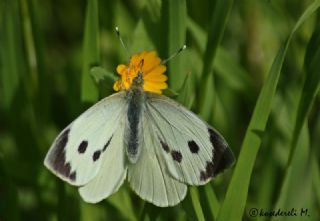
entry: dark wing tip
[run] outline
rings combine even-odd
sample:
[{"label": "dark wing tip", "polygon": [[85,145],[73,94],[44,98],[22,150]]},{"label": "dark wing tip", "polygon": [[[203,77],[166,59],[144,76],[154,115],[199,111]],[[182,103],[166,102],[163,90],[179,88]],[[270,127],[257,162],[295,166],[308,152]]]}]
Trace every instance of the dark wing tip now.
[{"label": "dark wing tip", "polygon": [[213,147],[212,152],[213,150],[213,157],[212,161],[215,166],[214,171],[214,176],[215,176],[233,165],[235,161],[235,158],[233,153],[224,139],[217,131],[209,127],[208,130],[210,136],[210,140]]},{"label": "dark wing tip", "polygon": [[217,165],[215,169],[215,175],[219,174],[220,173],[226,169],[231,167],[235,162],[235,158],[233,153],[229,147],[227,147],[222,154],[220,159],[218,163],[217,161]]},{"label": "dark wing tip", "polygon": [[76,172],[72,170],[71,166],[69,162],[66,162],[65,149],[69,139],[69,134],[70,130],[71,129],[67,128],[57,137],[54,143],[47,154],[45,158],[44,165],[55,174],[64,179],[69,181],[70,182],[75,182],[76,178]]}]

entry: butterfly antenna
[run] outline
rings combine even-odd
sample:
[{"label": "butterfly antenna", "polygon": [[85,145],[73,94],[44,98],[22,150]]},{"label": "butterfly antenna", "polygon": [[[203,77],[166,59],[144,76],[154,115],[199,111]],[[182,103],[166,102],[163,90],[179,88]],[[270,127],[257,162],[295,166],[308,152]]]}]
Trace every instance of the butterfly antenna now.
[{"label": "butterfly antenna", "polygon": [[122,38],[118,27],[115,27],[116,32],[117,36],[119,39],[122,46],[125,50],[128,56],[129,58],[130,56],[130,54],[128,49],[124,43],[123,39]]},{"label": "butterfly antenna", "polygon": [[166,59],[164,59],[161,63],[161,64],[165,64],[170,60],[177,56],[179,54],[184,50],[185,50],[187,46],[185,45],[184,45],[180,48],[174,53]]}]

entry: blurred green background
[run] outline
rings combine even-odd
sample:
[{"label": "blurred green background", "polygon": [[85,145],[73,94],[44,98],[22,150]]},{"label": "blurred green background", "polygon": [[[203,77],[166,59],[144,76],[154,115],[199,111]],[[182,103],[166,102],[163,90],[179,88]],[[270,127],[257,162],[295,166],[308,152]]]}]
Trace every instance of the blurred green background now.
[{"label": "blurred green background", "polygon": [[[49,1],[31,0],[0,0],[0,221],[23,220],[309,220],[320,220],[320,173],[319,169],[320,117],[320,27],[319,0],[245,0],[241,1],[225,0],[203,0],[197,1],[175,0],[114,0],[77,0],[54,0]],[[117,38],[114,30],[117,25],[120,29],[122,36],[131,53],[147,50],[156,50],[161,58],[166,58],[184,44],[188,46],[186,50],[168,63],[169,87],[179,95],[173,97],[198,114],[221,132],[227,140],[237,159],[235,166],[206,185],[199,187],[190,187],[186,199],[174,208],[158,208],[139,199],[126,184],[114,195],[98,204],[92,205],[84,203],[75,188],[58,179],[43,166],[44,157],[54,139],[60,131],[92,104],[111,93],[116,65],[128,62],[128,57]],[[279,210],[284,211],[296,210],[296,216],[269,216],[265,213]],[[254,208],[258,208],[258,215],[253,212]]]}]

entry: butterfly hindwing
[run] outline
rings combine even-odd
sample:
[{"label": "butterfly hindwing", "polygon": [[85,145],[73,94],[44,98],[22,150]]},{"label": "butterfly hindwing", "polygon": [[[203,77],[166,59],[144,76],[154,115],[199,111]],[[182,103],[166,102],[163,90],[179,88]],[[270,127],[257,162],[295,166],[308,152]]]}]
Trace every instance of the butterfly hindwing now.
[{"label": "butterfly hindwing", "polygon": [[44,164],[55,174],[62,179],[73,185],[81,186],[86,184],[96,176],[101,166],[101,159],[103,154],[108,154],[108,147],[112,142],[114,133],[119,126],[119,122],[121,118],[125,113],[127,107],[125,97],[125,92],[119,92],[102,100],[90,108],[81,115],[59,134],[55,140],[46,156]]},{"label": "butterfly hindwing", "polygon": [[128,180],[132,189],[143,199],[156,205],[161,207],[172,206],[177,204],[184,199],[187,190],[187,186],[173,178],[168,173],[164,157],[158,152],[160,147],[157,136],[152,129],[152,125],[150,120],[147,115],[142,116],[143,120],[142,134],[141,149],[140,155],[138,161],[134,164],[130,164],[128,170]]},{"label": "butterfly hindwing", "polygon": [[146,112],[149,113],[153,123],[153,128],[160,144],[161,153],[164,157],[170,174],[176,179],[184,183],[191,185],[201,185],[206,183],[213,177],[233,163],[234,159],[233,155],[227,144],[221,135],[214,129],[208,125],[193,113],[174,101],[164,96],[155,94],[148,93],[148,97],[146,107]]},{"label": "butterfly hindwing", "polygon": [[[92,203],[96,203],[102,200],[115,192],[119,189],[123,182],[126,176],[127,168],[125,151],[123,139],[123,133],[124,131],[121,125],[115,132],[109,145],[107,148],[108,152],[102,155],[102,164],[100,169],[96,176],[84,186],[79,188],[80,194],[85,201]],[[120,121],[119,123],[121,124],[124,122]]]}]

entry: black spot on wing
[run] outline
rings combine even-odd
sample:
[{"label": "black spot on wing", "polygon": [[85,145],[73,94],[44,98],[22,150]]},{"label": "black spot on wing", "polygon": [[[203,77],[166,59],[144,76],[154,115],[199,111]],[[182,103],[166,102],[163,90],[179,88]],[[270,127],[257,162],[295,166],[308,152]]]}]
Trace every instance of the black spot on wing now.
[{"label": "black spot on wing", "polygon": [[68,142],[70,129],[69,128],[65,130],[64,130],[60,136],[57,139],[52,150],[48,159],[49,163],[55,171],[56,171],[60,174],[65,177],[70,177],[70,175],[71,167],[69,162],[66,162],[65,153],[65,148]]},{"label": "black spot on wing", "polygon": [[196,142],[192,140],[193,141],[189,141],[188,144],[190,151],[195,154],[198,153],[199,149],[199,147]]},{"label": "black spot on wing", "polygon": [[213,177],[214,175],[215,170],[214,165],[212,162],[207,162],[206,169],[206,173],[208,177]]},{"label": "black spot on wing", "polygon": [[171,153],[172,158],[179,163],[181,162],[183,157],[182,156],[181,152],[176,150],[172,150],[171,152],[171,148],[168,145],[168,144],[163,141],[160,140],[161,145],[163,149],[166,153]]},{"label": "black spot on wing", "polygon": [[210,178],[212,178],[215,174],[215,168],[213,162],[207,161],[206,167],[204,171],[200,171],[200,179],[201,181],[205,181]]},{"label": "black spot on wing", "polygon": [[202,181],[206,181],[207,180],[207,176],[205,171],[200,171],[200,180]]},{"label": "black spot on wing", "polygon": [[72,172],[69,176],[69,178],[73,181],[77,180],[76,179],[76,171]]},{"label": "black spot on wing", "polygon": [[182,154],[178,151],[173,150],[171,153],[173,160],[174,160],[180,163],[182,160]]},{"label": "black spot on wing", "polygon": [[110,144],[113,136],[113,134],[104,146],[102,150],[102,152],[104,152]]},{"label": "black spot on wing", "polygon": [[165,152],[169,153],[170,152],[170,148],[169,148],[168,144],[164,143],[166,142],[160,141],[162,147]]},{"label": "black spot on wing", "polygon": [[64,170],[59,171],[60,173],[66,177],[69,177],[70,175],[71,167],[69,162],[64,164],[62,169]]},{"label": "black spot on wing", "polygon": [[98,160],[100,158],[101,152],[102,151],[98,150],[96,151],[95,151],[92,157],[92,158],[94,162]]},{"label": "black spot on wing", "polygon": [[86,150],[88,145],[88,141],[84,141],[86,140],[82,141],[78,147],[78,152],[81,154],[85,153]]}]

